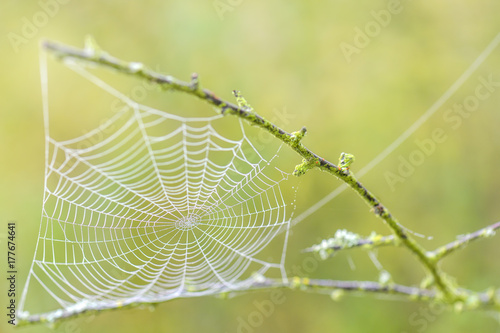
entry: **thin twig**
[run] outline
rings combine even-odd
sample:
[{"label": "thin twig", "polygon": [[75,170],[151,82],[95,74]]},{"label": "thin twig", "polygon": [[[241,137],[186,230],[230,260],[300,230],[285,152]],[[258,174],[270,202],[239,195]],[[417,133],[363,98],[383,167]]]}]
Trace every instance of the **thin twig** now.
[{"label": "thin twig", "polygon": [[[232,291],[227,289],[211,294],[217,296],[232,294],[235,296],[252,291],[262,291],[281,288],[321,293],[330,293],[335,301],[346,293],[355,293],[359,292],[382,295],[398,295],[414,301],[440,302],[444,301],[436,290],[398,284],[390,283],[383,284],[375,281],[350,281],[319,279],[314,279],[294,277],[290,279],[286,282],[280,279],[269,279],[267,278],[257,279],[244,290],[240,290]],[[102,304],[87,305],[86,307],[76,307],[68,309],[63,309],[36,315],[29,315],[24,317],[20,317],[17,326],[22,326],[40,323],[54,323],[84,315],[96,314],[118,309],[129,309],[144,306],[155,306],[159,303],[143,302],[135,301],[130,303],[102,302]],[[464,289],[460,289],[461,294],[474,295],[474,301],[464,304],[460,310],[472,310],[480,308],[489,309],[500,310],[500,306],[496,300],[499,292],[492,289],[482,293],[477,293]]]},{"label": "thin twig", "polygon": [[437,261],[441,260],[446,256],[453,253],[457,250],[461,249],[466,246],[472,241],[483,238],[491,237],[495,235],[495,230],[500,229],[500,221],[481,229],[477,231],[466,235],[457,240],[443,246],[439,247],[433,251],[429,251],[427,255]]},{"label": "thin twig", "polygon": [[398,246],[400,243],[399,239],[392,235],[386,236],[382,236],[374,233],[367,238],[363,238],[357,234],[352,233],[345,230],[341,230],[340,236],[338,230],[334,237],[324,240],[320,243],[312,246],[303,250],[304,253],[311,252],[319,252],[322,258],[325,256],[327,257],[333,255],[336,251],[360,247],[368,248],[370,249],[385,246]]},{"label": "thin twig", "polygon": [[[384,285],[377,282],[367,281],[349,281],[309,279],[296,277],[291,279],[287,282],[275,279],[269,279],[257,280],[248,286],[246,290],[242,291],[238,291],[224,290],[218,293],[213,293],[216,295],[231,293],[235,295],[250,291],[258,291],[281,288],[313,291],[320,292],[334,291],[355,292],[367,292],[375,294],[388,294],[406,296],[416,300],[433,300],[436,296],[436,292],[433,290],[395,284],[389,285]],[[128,303],[104,302],[91,305],[58,310],[41,314],[31,315],[20,317],[17,326],[21,326],[39,323],[54,323],[84,315],[106,312],[110,310],[121,309],[128,309],[143,306],[148,303],[135,301]],[[153,306],[157,303],[149,303]]]}]

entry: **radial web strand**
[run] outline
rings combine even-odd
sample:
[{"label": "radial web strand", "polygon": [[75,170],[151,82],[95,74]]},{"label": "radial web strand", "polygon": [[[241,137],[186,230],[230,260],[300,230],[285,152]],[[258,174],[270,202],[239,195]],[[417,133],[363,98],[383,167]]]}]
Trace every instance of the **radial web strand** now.
[{"label": "radial web strand", "polygon": [[[272,165],[274,157],[264,158],[245,133],[245,125],[233,118],[233,127],[238,126],[239,138],[227,138],[216,125],[223,118],[219,115],[206,118],[185,118],[136,103],[77,64],[67,64],[71,69],[121,100],[125,106],[109,120],[94,130],[71,140],[58,141],[48,133],[48,86],[46,62],[42,56],[41,65],[42,87],[46,125],[46,159],[45,184],[41,223],[34,258],[20,304],[20,317],[28,315],[31,289],[37,289],[52,299],[55,306],[43,311],[112,308],[133,303],[158,302],[180,297],[198,296],[245,289],[255,281],[254,274],[261,275],[274,271],[285,280],[284,262],[290,219],[290,213],[282,193],[281,183],[289,175]],[[282,246],[270,246],[279,234]],[[275,252],[269,256],[269,247]]]}]

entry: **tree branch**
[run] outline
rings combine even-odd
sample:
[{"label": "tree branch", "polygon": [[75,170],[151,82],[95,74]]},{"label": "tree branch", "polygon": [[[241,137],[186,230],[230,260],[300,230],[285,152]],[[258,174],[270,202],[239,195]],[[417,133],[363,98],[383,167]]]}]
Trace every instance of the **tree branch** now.
[{"label": "tree branch", "polygon": [[[494,291],[482,294],[459,289],[450,283],[439,269],[436,263],[446,255],[466,245],[472,240],[483,237],[482,232],[491,232],[500,227],[500,222],[490,227],[469,235],[462,239],[432,251],[427,251],[411,237],[384,205],[363,184],[358,181],[350,170],[350,165],[354,160],[354,156],[342,152],[338,166],[313,152],[302,144],[302,140],[306,133],[305,127],[295,132],[289,133],[257,114],[237,90],[233,92],[236,98],[237,105],[218,97],[212,92],[201,87],[198,76],[193,74],[189,83],[170,76],[163,75],[153,72],[141,63],[124,61],[111,56],[91,43],[87,43],[86,48],[82,50],[47,41],[42,44],[44,49],[49,51],[62,60],[76,60],[113,69],[119,72],[155,83],[163,89],[179,91],[195,96],[218,108],[222,114],[236,116],[267,131],[286,144],[303,158],[302,163],[296,166],[294,174],[299,176],[314,168],[330,173],[350,186],[371,208],[373,213],[384,221],[395,234],[375,241],[367,242],[360,241],[356,246],[394,244],[403,245],[413,253],[430,274],[437,289],[424,289],[393,284],[381,284],[376,282],[294,279],[290,282],[266,279],[252,285],[250,289],[282,288],[298,288],[316,291],[337,290],[400,294],[419,299],[442,301],[450,303],[486,305],[499,307],[500,302]],[[104,306],[93,307],[88,305],[83,307],[60,310],[47,314],[20,317],[25,322],[53,321],[70,317],[83,313],[139,305],[132,304],[108,304]]]},{"label": "tree branch", "polygon": [[[263,278],[257,278],[243,291],[237,291],[225,290],[213,294],[218,295],[232,294],[237,295],[251,291],[262,291],[279,288],[306,291],[320,293],[330,293],[334,300],[338,300],[346,293],[351,293],[362,292],[371,294],[386,295],[398,295],[414,301],[423,301],[442,302],[441,298],[436,290],[432,289],[421,288],[392,283],[385,284],[373,281],[350,281],[319,279],[314,279],[295,277],[286,282],[276,279]],[[101,303],[97,305],[93,305],[89,303],[84,305],[76,305],[70,308],[34,315],[19,316],[19,323],[15,326],[22,326],[39,323],[54,323],[84,315],[100,313],[118,309],[129,309],[143,306],[147,303],[154,307],[158,303],[145,302],[137,301],[117,304],[116,302],[111,302],[107,304]],[[476,293],[466,290],[460,290],[462,294],[467,294],[474,295],[474,300],[465,304],[458,310],[471,310],[479,308],[500,310],[500,306],[496,300],[499,296],[497,291],[492,289],[482,293]]]},{"label": "tree branch", "polygon": [[402,243],[394,235],[384,236],[379,235],[374,232],[369,236],[365,238],[355,233],[353,233],[343,229],[336,230],[335,236],[324,240],[319,244],[317,244],[303,250],[303,252],[317,252],[323,260],[330,257],[337,251],[359,247],[368,248],[373,248],[392,245],[397,246]]},{"label": "tree branch", "polygon": [[446,256],[453,253],[457,250],[461,249],[468,245],[470,242],[478,239],[483,238],[491,237],[495,235],[495,230],[500,229],[500,221],[489,226],[472,233],[466,235],[457,240],[443,246],[439,247],[433,251],[430,251],[427,253],[428,257],[433,258],[436,262],[442,259]]},{"label": "tree branch", "polygon": [[[273,279],[258,279],[244,291],[255,291],[282,288],[304,290],[316,292],[332,292],[337,298],[342,295],[338,292],[366,292],[374,294],[388,294],[405,296],[415,300],[431,300],[436,298],[436,292],[432,290],[395,284],[389,285],[384,285],[377,282],[367,281],[346,281],[313,279],[294,277],[289,282]],[[16,326],[22,326],[39,323],[54,323],[84,315],[106,312],[110,310],[121,309],[130,309],[146,304],[143,302],[134,301],[130,303],[115,304],[117,302],[111,302],[108,304],[83,304],[60,310],[40,314],[23,316],[19,315],[19,322]],[[233,292],[227,290],[220,294]],[[234,291],[235,294],[243,293],[240,291]],[[157,303],[149,303],[154,306]]]}]

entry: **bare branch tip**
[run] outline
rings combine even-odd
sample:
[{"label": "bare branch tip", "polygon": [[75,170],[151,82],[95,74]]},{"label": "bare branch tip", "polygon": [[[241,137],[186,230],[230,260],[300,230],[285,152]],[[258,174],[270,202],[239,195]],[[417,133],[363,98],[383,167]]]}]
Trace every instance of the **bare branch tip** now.
[{"label": "bare branch tip", "polygon": [[299,131],[293,132],[290,134],[292,135],[291,137],[292,141],[296,144],[300,143],[300,142],[303,138],[305,135],[307,131],[306,127],[302,127]]},{"label": "bare branch tip", "polygon": [[191,78],[191,80],[190,85],[193,91],[195,91],[199,89],[199,75],[196,73],[192,73]]},{"label": "bare branch tip", "polygon": [[349,171],[350,166],[355,160],[355,158],[353,154],[342,152],[339,158],[339,167],[338,165],[339,170],[344,171]]},{"label": "bare branch tip", "polygon": [[46,50],[46,49],[50,49],[52,43],[51,41],[46,39],[42,39],[40,42],[40,44],[41,48],[42,48]]},{"label": "bare branch tip", "polygon": [[301,164],[297,165],[296,166],[294,172],[293,170],[293,175],[298,177],[301,176],[307,172],[308,170],[313,168],[319,164],[318,159],[316,158],[313,158],[309,159],[303,159]]}]

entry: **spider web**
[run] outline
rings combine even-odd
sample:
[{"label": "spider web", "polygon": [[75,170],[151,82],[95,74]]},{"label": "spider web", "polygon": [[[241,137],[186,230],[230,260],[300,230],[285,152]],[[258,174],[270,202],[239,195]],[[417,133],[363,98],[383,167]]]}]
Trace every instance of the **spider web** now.
[{"label": "spider web", "polygon": [[[48,125],[48,87],[46,58],[41,56],[42,90],[46,131],[46,147],[45,186],[41,221],[35,254],[20,304],[20,316],[28,315],[24,309],[28,288],[37,283],[56,303],[58,309],[93,309],[115,307],[133,303],[158,302],[180,297],[198,296],[246,289],[255,282],[255,278],[275,269],[286,280],[284,264],[290,219],[280,185],[289,176],[272,165],[277,153],[266,160],[246,135],[244,125],[239,121],[239,139],[230,139],[221,134],[216,125],[222,116],[203,118],[184,118],[136,103],[76,63],[65,64],[71,69],[124,102],[124,107],[108,121],[87,134],[60,142],[50,136]],[[278,262],[263,259],[263,252],[278,234],[284,234],[283,242],[275,256]]]}]

